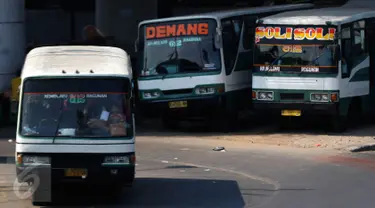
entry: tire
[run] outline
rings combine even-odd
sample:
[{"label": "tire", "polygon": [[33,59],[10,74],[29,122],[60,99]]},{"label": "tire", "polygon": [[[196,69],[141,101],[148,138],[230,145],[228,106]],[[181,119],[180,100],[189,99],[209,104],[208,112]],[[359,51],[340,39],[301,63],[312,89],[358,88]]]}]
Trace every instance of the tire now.
[{"label": "tire", "polygon": [[218,124],[217,126],[219,131],[225,133],[229,133],[238,130],[239,125],[239,121],[238,112],[231,112],[233,113],[228,112],[218,117]]},{"label": "tire", "polygon": [[362,114],[361,103],[359,99],[354,99],[352,103],[350,105],[348,111],[348,122],[347,120],[348,125],[353,125],[362,124],[366,121],[362,118]]},{"label": "tire", "polygon": [[113,204],[117,204],[121,199],[123,195],[124,191],[124,185],[122,184],[114,184],[105,188],[105,190],[109,190],[106,193],[106,198],[105,198],[108,203]]},{"label": "tire", "polygon": [[279,126],[280,130],[286,130],[290,129],[291,126],[289,125],[291,124],[290,119],[291,119],[290,117],[280,116],[279,121]]},{"label": "tire", "polygon": [[179,126],[179,121],[175,118],[171,116],[165,115],[162,118],[162,122],[164,127],[168,129],[173,129],[173,130],[178,128]]},{"label": "tire", "polygon": [[358,99],[353,99],[349,107],[348,112],[346,116],[336,115],[331,118],[331,130],[336,133],[342,133],[346,131],[350,125],[355,124],[358,122],[362,122],[362,119],[360,119],[362,113],[360,100]]}]

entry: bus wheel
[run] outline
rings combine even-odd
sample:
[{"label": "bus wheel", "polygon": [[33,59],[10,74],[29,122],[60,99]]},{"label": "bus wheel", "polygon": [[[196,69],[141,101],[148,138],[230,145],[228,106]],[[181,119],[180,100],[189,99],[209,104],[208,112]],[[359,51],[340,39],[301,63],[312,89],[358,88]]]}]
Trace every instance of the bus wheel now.
[{"label": "bus wheel", "polygon": [[179,121],[174,117],[170,115],[163,115],[162,118],[162,122],[164,127],[168,129],[177,129],[179,126]]},{"label": "bus wheel", "polygon": [[282,130],[287,130],[291,128],[291,117],[281,116],[280,115],[279,124],[279,128]]},{"label": "bus wheel", "polygon": [[330,122],[331,131],[335,132],[336,133],[341,133],[346,131],[347,127],[347,116],[336,115],[331,117]]},{"label": "bus wheel", "polygon": [[238,112],[233,112],[231,113],[227,113],[219,117],[218,120],[219,123],[217,127],[218,127],[220,131],[226,133],[238,130],[239,124]]}]

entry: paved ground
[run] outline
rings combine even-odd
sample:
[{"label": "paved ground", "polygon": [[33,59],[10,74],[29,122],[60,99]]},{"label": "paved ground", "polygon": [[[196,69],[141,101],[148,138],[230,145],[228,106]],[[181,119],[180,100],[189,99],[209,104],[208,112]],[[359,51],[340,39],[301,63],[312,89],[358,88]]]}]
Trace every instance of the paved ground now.
[{"label": "paved ground", "polygon": [[308,148],[331,149],[342,150],[352,146],[359,146],[369,144],[375,144],[375,125],[367,122],[359,122],[350,126],[346,132],[337,134],[328,131],[328,125],[325,121],[317,120],[313,120],[295,119],[290,121],[287,129],[281,129],[277,120],[272,118],[260,120],[256,119],[243,121],[237,131],[228,133],[221,133],[208,128],[200,122],[182,122],[181,127],[176,130],[165,130],[158,119],[150,119],[146,120],[137,128],[138,136],[158,138],[172,137],[204,139],[212,139],[232,141],[242,142],[246,145],[259,144],[293,147],[298,148]]},{"label": "paved ground", "polygon": [[[375,152],[349,154],[343,150],[349,146],[374,142],[375,128],[368,124],[353,126],[345,133],[336,135],[326,132],[323,124],[297,122],[291,123],[291,128],[282,130],[273,122],[244,122],[238,131],[230,133],[220,133],[194,122],[183,124],[181,128],[175,131],[165,130],[157,120],[150,120],[137,128],[137,151],[138,156],[137,173],[137,182],[133,188],[125,190],[121,202],[116,205],[108,205],[108,201],[101,196],[102,192],[95,192],[83,190],[63,197],[64,202],[72,203],[85,202],[87,206],[95,204],[95,207],[240,207],[279,207],[283,208],[298,207],[330,207],[374,207],[373,194],[375,182]],[[14,146],[15,128],[0,128],[0,207],[31,207],[29,200],[21,200],[14,193],[13,187],[14,177],[14,164],[8,164],[14,156]],[[211,151],[215,146],[225,146],[226,152]],[[77,200],[74,196],[86,193],[86,197]]]},{"label": "paved ground", "polygon": [[[238,142],[230,141],[176,137],[150,137],[145,136],[137,138],[137,151],[138,159],[136,184],[133,188],[125,191],[120,202],[111,206],[99,193],[76,191],[70,195],[63,197],[64,201],[73,204],[77,204],[74,195],[86,195],[78,202],[84,203],[86,207],[220,207],[243,207],[288,208],[293,207],[316,208],[330,208],[334,207],[347,208],[357,207],[366,208],[374,208],[375,166],[375,154],[352,154],[324,149],[304,149],[258,145],[244,145]],[[30,207],[30,201],[17,199],[14,194],[12,188],[14,173],[14,166],[2,164],[0,170],[0,207]],[[4,139],[0,146],[1,155],[13,155],[14,145]],[[226,152],[220,152],[211,150],[216,146],[225,146]]]}]

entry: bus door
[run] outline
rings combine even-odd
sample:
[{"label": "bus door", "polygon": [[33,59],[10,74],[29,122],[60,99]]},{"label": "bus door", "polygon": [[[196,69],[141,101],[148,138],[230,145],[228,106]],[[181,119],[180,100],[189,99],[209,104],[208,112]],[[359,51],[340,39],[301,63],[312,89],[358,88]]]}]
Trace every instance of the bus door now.
[{"label": "bus door", "polygon": [[375,103],[375,38],[374,40],[375,34],[375,18],[371,18],[373,19],[368,19],[366,22],[366,44],[368,48],[369,52],[370,64],[369,71],[370,89],[371,101],[374,101]]}]

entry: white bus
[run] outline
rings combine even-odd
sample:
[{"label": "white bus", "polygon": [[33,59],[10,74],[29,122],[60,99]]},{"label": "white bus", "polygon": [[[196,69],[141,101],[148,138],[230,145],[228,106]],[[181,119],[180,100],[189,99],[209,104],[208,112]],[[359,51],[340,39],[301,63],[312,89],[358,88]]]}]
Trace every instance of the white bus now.
[{"label": "white bus", "polygon": [[330,119],[332,130],[341,132],[346,129],[348,121],[361,114],[367,114],[373,111],[374,97],[374,66],[375,62],[374,45],[375,13],[370,4],[365,8],[358,8],[346,6],[334,8],[325,8],[281,13],[261,19],[256,29],[253,76],[253,103],[255,110],[260,111],[274,112],[284,117],[299,116],[310,116],[317,115]]},{"label": "white bus", "polygon": [[140,100],[141,112],[161,114],[166,127],[176,127],[178,120],[182,118],[207,116],[222,121],[223,127],[229,127],[228,123],[236,120],[239,111],[251,106],[251,82],[252,54],[255,22],[259,18],[285,11],[307,9],[313,8],[314,4],[297,4],[276,6],[247,8],[239,10],[226,11],[143,21],[139,25],[139,32],[136,47],[140,56],[137,76]]},{"label": "white bus", "polygon": [[127,53],[121,49],[112,47],[88,46],[57,46],[55,47],[42,47],[34,49],[27,55],[21,77],[20,105],[19,110],[16,141],[16,165],[18,181],[23,182],[30,180],[30,174],[35,173],[39,179],[40,186],[34,194],[33,205],[51,203],[51,198],[37,191],[43,189],[52,191],[62,183],[88,183],[92,185],[101,185],[110,192],[106,194],[118,194],[123,186],[132,184],[135,174],[135,135],[131,81],[132,73],[130,59]]}]

